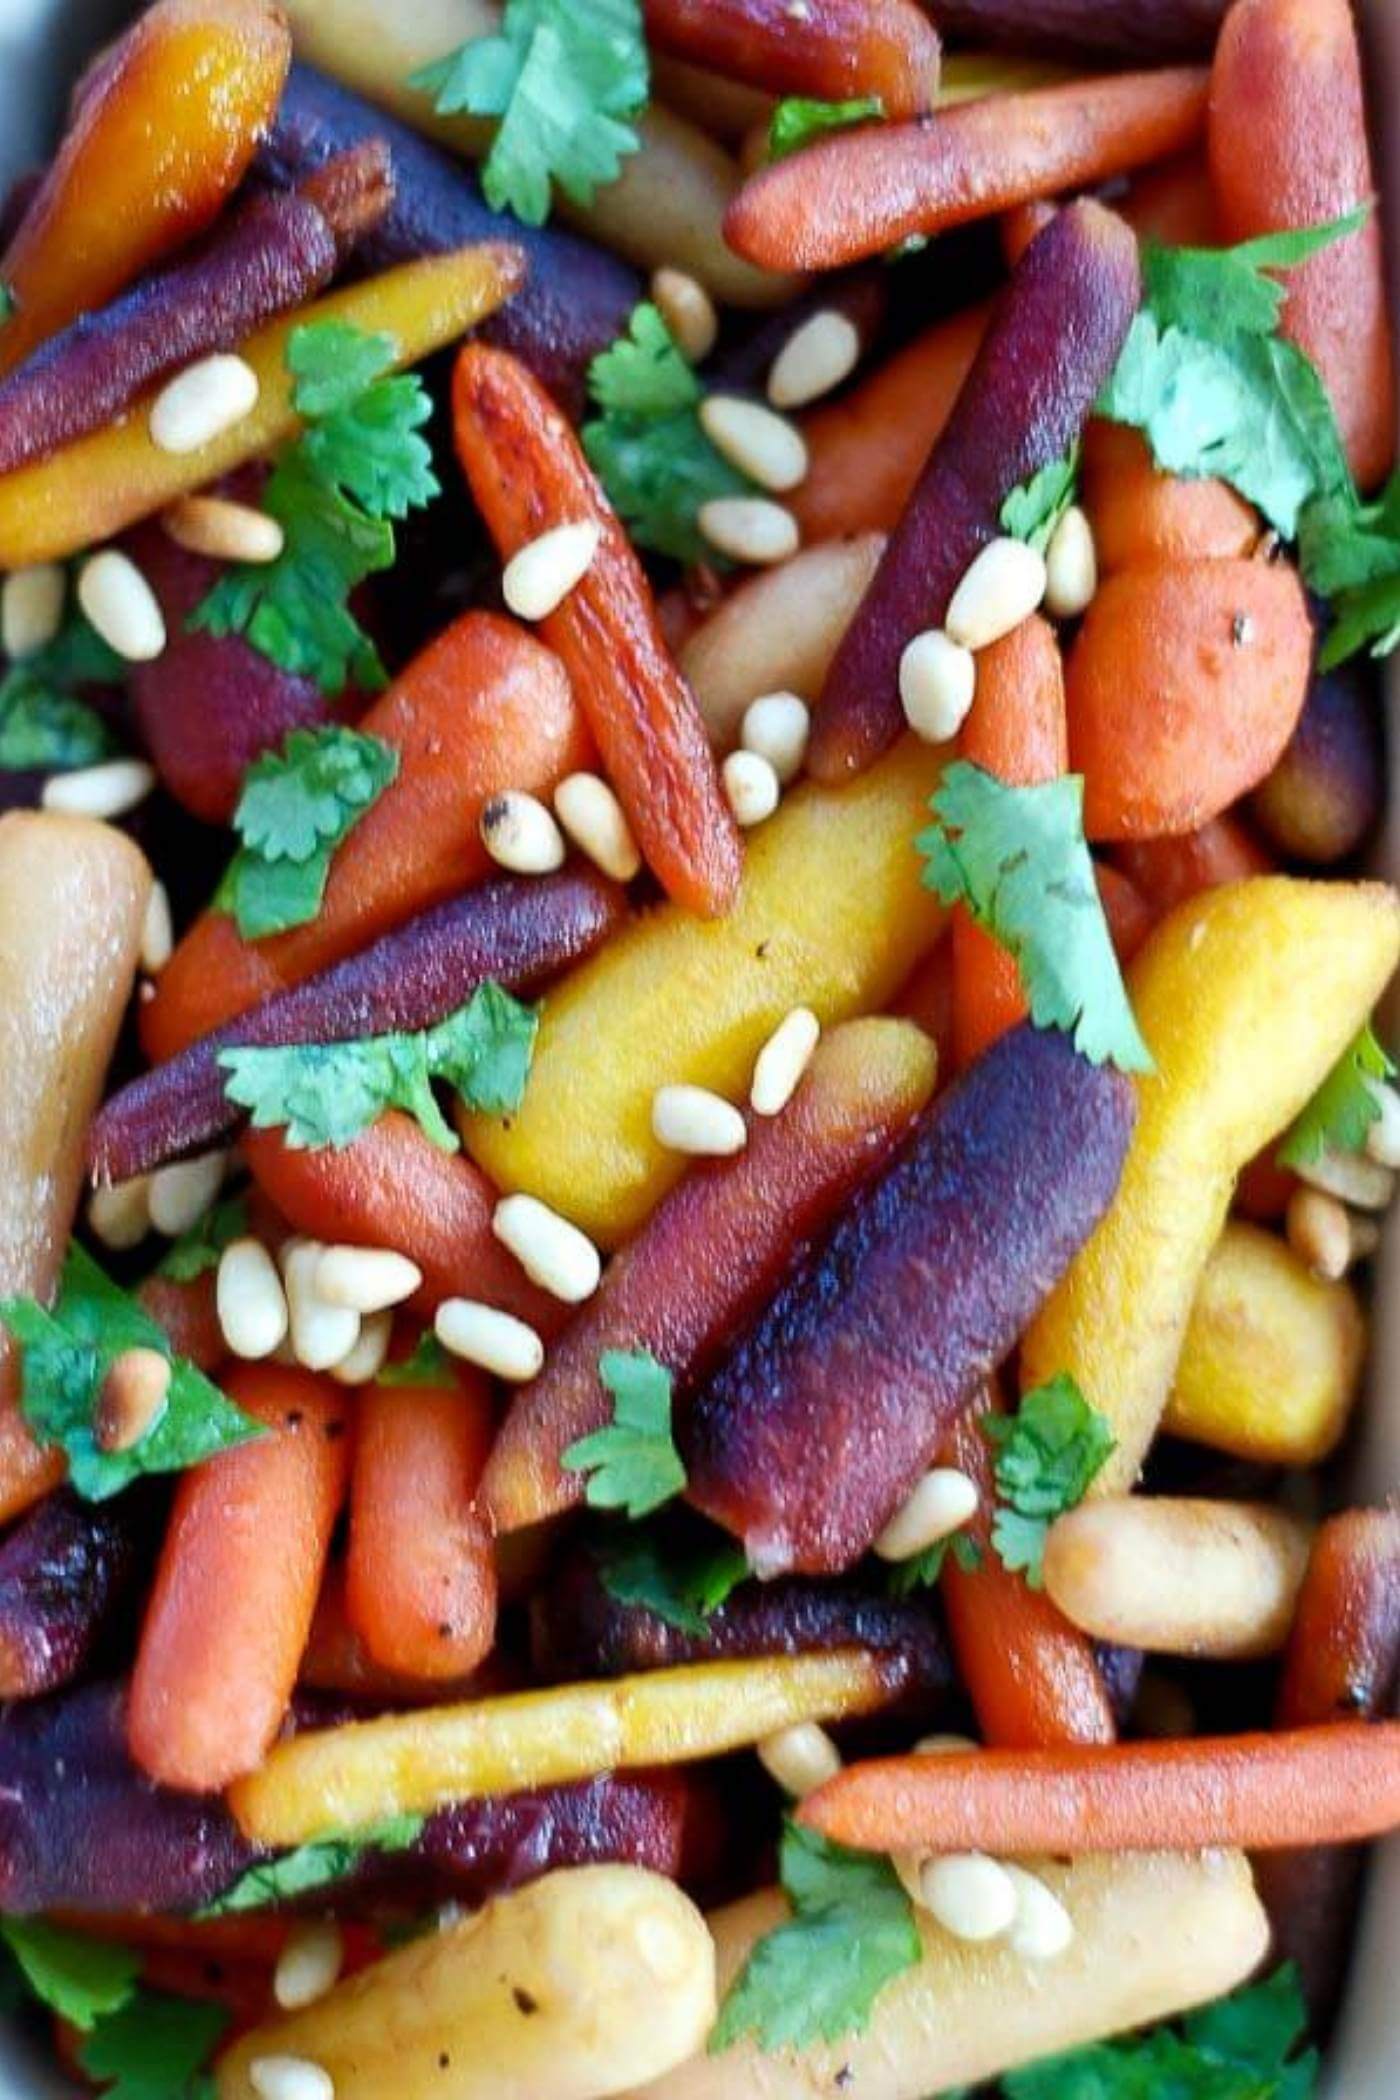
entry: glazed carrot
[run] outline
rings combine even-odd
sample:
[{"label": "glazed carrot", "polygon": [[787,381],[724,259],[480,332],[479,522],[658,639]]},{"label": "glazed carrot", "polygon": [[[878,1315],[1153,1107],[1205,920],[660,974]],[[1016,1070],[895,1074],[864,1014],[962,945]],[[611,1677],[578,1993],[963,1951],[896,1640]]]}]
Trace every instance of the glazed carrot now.
[{"label": "glazed carrot", "polygon": [[[979,655],[975,701],[959,735],[958,755],[1014,786],[1036,785],[1064,773],[1068,757],[1064,679],[1058,642],[1049,624],[1036,615]],[[1025,1018],[1027,1010],[1016,963],[1008,951],[959,907],[953,913],[954,1045],[957,1067],[968,1064],[1004,1032]]]},{"label": "glazed carrot", "polygon": [[1125,841],[1114,848],[1114,863],[1147,901],[1155,917],[1204,890],[1272,871],[1276,864],[1237,816],[1227,812],[1194,829],[1169,838],[1151,838]]},{"label": "glazed carrot", "polygon": [[1256,546],[1261,530],[1255,511],[1221,480],[1178,477],[1157,469],[1143,437],[1136,430],[1095,418],[1086,426],[1082,462],[1082,503],[1092,527],[1100,573],[1106,575],[1122,568],[1163,560],[1245,556]]},{"label": "glazed carrot", "polygon": [[1356,23],[1348,0],[1237,0],[1222,29],[1211,77],[1208,137],[1211,170],[1224,240],[1237,243],[1272,231],[1329,221],[1367,203],[1373,206],[1363,227],[1288,272],[1282,330],[1317,364],[1333,401],[1353,471],[1364,489],[1379,481],[1392,463],[1396,441],[1395,378],[1379,219],[1373,205],[1376,178],[1369,147]]},{"label": "glazed carrot", "polygon": [[991,1452],[980,1426],[983,1416],[1001,1404],[991,1389],[959,1423],[951,1438],[945,1460],[977,1481],[981,1498],[978,1512],[966,1530],[981,1550],[978,1567],[965,1570],[950,1554],[939,1585],[958,1669],[972,1701],[982,1739],[993,1748],[1026,1749],[1074,1743],[1113,1743],[1116,1733],[1112,1709],[1089,1641],[1066,1621],[1049,1600],[1003,1566],[991,1547],[991,1514],[994,1498]]},{"label": "glazed carrot", "polygon": [[127,1726],[130,1755],[151,1778],[186,1791],[215,1791],[259,1763],[280,1727],[296,1678],[348,1472],[347,1393],[334,1384],[294,1369],[241,1365],[225,1382],[230,1397],[265,1424],[269,1433],[181,1476],[141,1636],[129,1697]]},{"label": "glazed carrot", "polygon": [[290,33],[274,0],[159,0],[106,57],[77,108],[73,124],[0,263],[0,277],[14,297],[16,310],[0,331],[0,372],[11,370],[43,340],[82,313],[98,308],[149,265],[204,230],[236,188],[276,110],[291,58]]},{"label": "glazed carrot", "polygon": [[556,658],[516,623],[479,611],[460,618],[413,660],[358,724],[400,754],[400,773],[336,851],[322,907],[311,922],[271,939],[246,943],[228,916],[207,911],[179,944],[140,1015],[143,1047],[152,1061],[164,1060],[252,1004],[361,948],[423,910],[460,892],[493,867],[479,834],[480,813],[493,795],[515,786],[547,797],[555,782],[588,761],[591,748],[567,679]]},{"label": "glazed carrot", "polygon": [[1109,864],[1097,863],[1095,873],[1101,901],[1115,953],[1121,965],[1126,965],[1142,945],[1155,922],[1157,914],[1140,889],[1119,869]]},{"label": "glazed carrot", "polygon": [[1233,1846],[1261,1850],[1374,1836],[1400,1826],[1400,1721],[1342,1723],[1333,1728],[1122,1744],[894,1757],[852,1766],[805,1799],[798,1819],[843,1844],[874,1851],[979,1849],[999,1856],[1032,1853],[1075,1854]]},{"label": "glazed carrot", "polygon": [[981,304],[942,321],[909,343],[838,399],[814,408],[802,421],[810,461],[805,479],[786,500],[807,542],[870,531],[890,532],[896,525],[970,369],[988,319],[988,308]]},{"label": "glazed carrot", "polygon": [[473,1502],[494,1431],[491,1392],[485,1376],[464,1370],[438,1388],[369,1386],[360,1395],[351,1495],[345,1596],[349,1618],[374,1663],[401,1674],[427,1680],[455,1679],[473,1670],[493,1646],[496,1618],[496,1579],[491,1528]]},{"label": "glazed carrot", "polygon": [[953,959],[951,933],[946,931],[910,974],[891,1003],[890,1012],[915,1021],[936,1045],[939,1073],[944,1076],[950,1069],[952,1056],[953,1000]]},{"label": "glazed carrot", "polygon": [[912,116],[931,109],[939,78],[940,48],[936,30],[912,0],[811,0],[797,13],[786,0],[646,0],[643,16],[652,48],[771,93],[829,100],[878,96],[891,117]]},{"label": "glazed carrot", "polygon": [[744,257],[766,268],[828,268],[883,252],[907,237],[931,235],[1024,201],[1098,182],[1183,150],[1197,138],[1205,122],[1207,77],[1203,69],[1179,68],[1107,76],[966,103],[925,122],[859,127],[770,166],[746,182],[725,215],[725,237]]},{"label": "glazed carrot", "polygon": [[1297,574],[1282,564],[1219,560],[1168,563],[1120,572],[1100,586],[1069,656],[1067,678],[1071,763],[1085,777],[1085,828],[1091,840],[1125,840],[1191,830],[1220,813],[1265,777],[1288,742],[1307,696],[1314,636]]},{"label": "glazed carrot", "polygon": [[519,1685],[518,1668],[504,1664],[499,1652],[469,1678],[446,1685],[440,1680],[407,1677],[374,1663],[348,1617],[345,1593],[345,1568],[342,1560],[327,1568],[299,1670],[298,1683],[312,1690],[328,1692],[380,1706],[402,1706],[492,1694]]},{"label": "glazed carrot", "polygon": [[219,1323],[215,1299],[215,1278],[212,1270],[196,1278],[180,1281],[156,1274],[143,1281],[137,1294],[143,1309],[162,1327],[175,1354],[192,1362],[208,1374],[220,1364],[227,1352]]},{"label": "glazed carrot", "polygon": [[504,560],[554,526],[587,521],[596,525],[600,541],[587,571],[558,607],[540,622],[540,631],[562,660],[644,855],[669,895],[702,917],[723,913],[736,896],[742,859],[738,833],[720,789],[717,767],[696,704],[661,638],[650,588],[630,541],[586,460],[571,427],[532,374],[506,353],[471,343],[459,358],[453,390],[457,449],[478,506]]}]

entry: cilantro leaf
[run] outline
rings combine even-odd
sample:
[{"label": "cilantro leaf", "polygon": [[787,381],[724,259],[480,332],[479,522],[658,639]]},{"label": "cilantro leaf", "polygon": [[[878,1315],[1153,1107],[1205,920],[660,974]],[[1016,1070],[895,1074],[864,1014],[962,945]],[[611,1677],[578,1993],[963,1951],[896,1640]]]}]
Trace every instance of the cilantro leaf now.
[{"label": "cilantro leaf", "polygon": [[259,939],[310,921],[320,909],[335,850],[399,773],[399,754],[379,738],[339,725],[290,731],[280,752],[265,752],[248,769],[233,823],[243,843],[224,876],[216,901],[233,916],[244,939]]},{"label": "cilantro leaf", "polygon": [[981,1564],[981,1550],[976,1540],[959,1531],[939,1539],[921,1553],[894,1564],[888,1569],[887,1584],[889,1595],[903,1601],[920,1590],[934,1587],[940,1579],[949,1554],[963,1572],[975,1572]]},{"label": "cilantro leaf", "polygon": [[500,123],[480,175],[488,203],[538,227],[548,217],[554,184],[581,205],[591,202],[598,188],[619,178],[622,161],[641,144],[633,121],[646,106],[650,86],[649,63],[639,0],[592,0],[586,9],[571,0],[507,0],[499,32],[470,41],[411,77],[411,84],[432,94],[437,112],[500,118]]},{"label": "cilantro leaf", "polygon": [[18,309],[18,303],[12,286],[8,281],[0,280],[0,326],[2,326],[14,316]]},{"label": "cilantro leaf", "polygon": [[921,1942],[911,1903],[888,1858],[848,1851],[807,1828],[787,1822],[781,1843],[780,1876],[794,1916],[758,1941],[724,2001],[708,2045],[717,2054],[750,2033],[764,2050],[803,2046],[863,2030],[881,1989],[921,1959]]},{"label": "cilantro leaf", "polygon": [[1363,504],[1354,488],[1318,498],[1308,505],[1300,520],[1299,555],[1309,588],[1332,600],[1333,621],[1319,654],[1319,668],[1326,671],[1367,645],[1376,657],[1390,653],[1400,642],[1400,477],[1397,473],[1374,503]]},{"label": "cilantro leaf", "polygon": [[1014,1416],[986,1415],[981,1420],[982,1433],[995,1452],[994,1478],[999,1500],[993,1519],[992,1544],[1005,1568],[1025,1573],[1030,1588],[1041,1588],[1043,1551],[1050,1522],[1079,1503],[1115,1446],[1107,1420],[1086,1402],[1072,1376],[1060,1373],[1024,1396]]},{"label": "cilantro leaf", "polygon": [[1065,512],[1075,500],[1079,463],[1079,447],[1077,442],[1068,455],[1043,466],[1026,482],[1012,489],[1001,506],[999,521],[1005,532],[1043,552]]},{"label": "cilantro leaf", "polygon": [[560,1460],[566,1468],[589,1474],[584,1494],[591,1508],[624,1509],[633,1520],[647,1515],[682,1492],[687,1478],[672,1433],[672,1375],[649,1353],[614,1350],[606,1350],[599,1359],[599,1374],[613,1401],[613,1423],[569,1445]]},{"label": "cilantro leaf", "polygon": [[922,881],[947,903],[960,902],[1015,957],[1034,1023],[1072,1033],[1076,1048],[1094,1064],[1111,1061],[1126,1071],[1151,1071],[1153,1063],[1133,1017],[1110,940],[1082,822],[1083,780],[1073,774],[1036,786],[1010,787],[973,763],[958,760],[947,767],[930,805],[936,823],[915,842],[927,861]]},{"label": "cilantro leaf", "polygon": [[228,2012],[217,2004],[141,1990],[118,2011],[101,2021],[79,2050],[79,2061],[86,2075],[105,2087],[104,2100],[213,2100],[213,2083],[203,2072],[228,2026]]},{"label": "cilantro leaf", "polygon": [[254,1129],[283,1127],[288,1149],[344,1148],[390,1108],[400,1108],[415,1117],[431,1141],[447,1152],[459,1149],[459,1140],[445,1121],[433,1091],[433,1081],[447,1082],[469,1106],[489,1114],[506,1114],[518,1107],[528,1078],[538,1024],[537,1015],[489,980],[461,1008],[433,1027],[414,1033],[394,1033],[343,1042],[229,1048],[219,1052],[227,1098],[250,1111]]},{"label": "cilantro leaf", "polygon": [[600,1547],[596,1558],[603,1588],[620,1604],[644,1608],[684,1634],[701,1639],[709,1630],[709,1618],[749,1574],[746,1557],[736,1542],[718,1535],[695,1538],[664,1538],[654,1527],[627,1528]]},{"label": "cilantro leaf", "polygon": [[885,113],[883,99],[876,95],[846,100],[830,101],[804,97],[788,97],[779,101],[773,111],[768,131],[767,156],[770,162],[780,160],[834,131],[882,119]]},{"label": "cilantro leaf", "polygon": [[385,1387],[420,1388],[440,1388],[455,1383],[452,1359],[430,1329],[425,1329],[409,1355],[398,1361],[386,1363],[373,1382]]},{"label": "cilantro leaf", "polygon": [[216,1204],[173,1242],[154,1272],[159,1276],[181,1282],[190,1281],[217,1268],[223,1251],[234,1241],[246,1233],[248,1220],[247,1205],[243,1198],[235,1197]]},{"label": "cilantro leaf", "polygon": [[1174,248],[1151,241],[1144,244],[1143,269],[1146,299],[1164,325],[1177,325],[1217,339],[1235,332],[1269,335],[1278,328],[1287,287],[1272,272],[1289,269],[1360,229],[1369,217],[1370,205],[1365,205],[1331,222],[1269,233],[1228,249]]},{"label": "cilantro leaf", "polygon": [[[91,1501],[107,1500],[142,1475],[182,1470],[263,1433],[261,1425],[238,1409],[190,1362],[172,1355],[166,1333],[138,1304],[109,1279],[80,1245],[73,1243],[65,1259],[57,1300],[51,1312],[29,1297],[0,1301],[0,1319],[23,1349],[20,1410],[41,1444],[59,1444],[68,1456],[71,1483],[79,1495]],[[166,1406],[146,1435],[128,1449],[105,1453],[94,1440],[94,1420],[103,1381],[114,1359],[133,1345],[155,1349],[173,1364]]]},{"label": "cilantro leaf", "polygon": [[115,2012],[133,1996],[142,1961],[135,1951],[60,1928],[39,1917],[0,1917],[0,1939],[12,1954],[30,1990],[47,2006],[70,2024],[88,2032],[101,2016]]},{"label": "cilantro leaf", "polygon": [[644,300],[633,309],[626,333],[592,359],[587,379],[593,400],[607,412],[651,417],[668,415],[698,405],[702,397],[701,383],[677,346],[662,315],[654,304]]},{"label": "cilantro leaf", "polygon": [[387,1853],[406,1851],[418,1840],[427,1819],[421,1815],[403,1814],[347,1836],[321,1838],[273,1859],[254,1865],[198,1915],[207,1918],[263,1909],[296,1898],[346,1878],[370,1852]]},{"label": "cilantro leaf", "polygon": [[0,679],[0,771],[66,769],[89,765],[110,757],[119,745],[104,719],[76,694],[80,687],[121,682],[125,666],[76,610],[52,642],[9,666]]},{"label": "cilantro leaf", "polygon": [[1276,1153],[1279,1165],[1305,1169],[1330,1152],[1357,1152],[1364,1147],[1368,1131],[1381,1112],[1374,1088],[1395,1074],[1396,1067],[1368,1025],[1364,1027],[1292,1125]]}]

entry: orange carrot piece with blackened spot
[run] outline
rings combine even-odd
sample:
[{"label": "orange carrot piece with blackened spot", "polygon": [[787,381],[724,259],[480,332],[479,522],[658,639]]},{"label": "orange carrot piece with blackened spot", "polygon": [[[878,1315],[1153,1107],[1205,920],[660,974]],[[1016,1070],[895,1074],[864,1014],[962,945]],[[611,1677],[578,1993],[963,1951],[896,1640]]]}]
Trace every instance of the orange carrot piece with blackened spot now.
[{"label": "orange carrot piece with blackened spot", "polygon": [[1086,426],[1082,466],[1082,502],[1092,528],[1100,574],[1163,560],[1242,557],[1252,552],[1262,528],[1254,510],[1220,479],[1178,477],[1157,469],[1145,440],[1137,431],[1096,418]]},{"label": "orange carrot piece with blackened spot", "polygon": [[128,1744],[134,1760],[153,1780],[192,1792],[213,1792],[260,1763],[283,1721],[295,1682],[348,1474],[349,1395],[330,1381],[281,1367],[244,1365],[225,1381],[229,1397],[267,1427],[264,1436],[214,1457],[180,1477],[143,1627],[128,1701]]},{"label": "orange carrot piece with blackened spot", "polygon": [[1232,244],[1279,230],[1332,221],[1367,203],[1371,206],[1365,225],[1286,272],[1282,328],[1320,370],[1336,412],[1353,472],[1364,489],[1380,482],[1393,461],[1396,444],[1396,391],[1393,347],[1355,17],[1349,0],[1236,0],[1222,28],[1210,79],[1209,153],[1223,239]]},{"label": "orange carrot piece with blackened spot", "polygon": [[1400,1826],[1400,1721],[1386,1721],[1224,1737],[897,1757],[852,1766],[805,1799],[798,1819],[840,1843],[866,1850],[985,1851],[997,1856],[1036,1853],[1068,1854],[1239,1847],[1255,1850],[1343,1842],[1381,1834]]},{"label": "orange carrot piece with blackened spot", "polygon": [[725,238],[741,255],[767,269],[831,268],[886,251],[904,239],[937,233],[1025,201],[1092,184],[1182,151],[1193,143],[1205,124],[1207,73],[1201,68],[1176,68],[1095,78],[970,102],[923,121],[860,127],[769,166],[746,183],[725,213]]},{"label": "orange carrot piece with blackened spot", "polygon": [[932,108],[940,72],[940,43],[931,21],[911,0],[810,0],[798,11],[786,0],[646,0],[643,14],[652,48],[775,95],[792,95],[834,101],[877,95],[889,117],[913,116]]},{"label": "orange carrot piece with blackened spot", "polygon": [[1157,918],[1202,890],[1276,871],[1275,861],[1237,816],[1228,812],[1177,836],[1126,841],[1114,848],[1114,864],[1130,880]]},{"label": "orange carrot piece with blackened spot", "polygon": [[670,897],[704,917],[725,912],[737,893],[742,857],[738,832],[721,791],[716,763],[695,700],[663,642],[647,577],[569,424],[535,377],[511,355],[470,343],[459,358],[453,387],[456,446],[476,502],[505,562],[552,527],[590,521],[600,532],[596,553],[582,578],[538,627],[563,662],[643,854]]}]

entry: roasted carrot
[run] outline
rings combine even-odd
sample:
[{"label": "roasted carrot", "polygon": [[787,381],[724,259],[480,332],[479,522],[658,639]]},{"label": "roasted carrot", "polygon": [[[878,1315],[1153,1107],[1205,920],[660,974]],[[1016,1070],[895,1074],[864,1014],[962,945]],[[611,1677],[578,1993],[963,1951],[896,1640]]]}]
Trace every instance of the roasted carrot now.
[{"label": "roasted carrot", "polygon": [[494,1429],[489,1381],[465,1368],[438,1388],[367,1386],[360,1395],[351,1491],[346,1596],[348,1616],[373,1662],[398,1674],[428,1680],[456,1679],[473,1670],[493,1646],[496,1618],[496,1579],[491,1528],[474,1501]]},{"label": "roasted carrot", "polygon": [[136,1764],[158,1782],[192,1791],[215,1791],[259,1763],[277,1732],[293,1690],[348,1472],[348,1396],[342,1388],[300,1370],[241,1365],[225,1382],[231,1399],[266,1425],[267,1434],[210,1460],[180,1478],[140,1640],[128,1704],[128,1744]]},{"label": "roasted carrot", "polygon": [[[1036,785],[1064,773],[1068,756],[1064,678],[1058,642],[1050,626],[1036,615],[978,656],[976,697],[959,737],[959,755],[1014,786]],[[963,1067],[1027,1014],[1018,968],[1010,952],[958,907],[953,914],[954,1042],[956,1065]]]},{"label": "roasted carrot", "polygon": [[1116,867],[1101,862],[1096,865],[1096,880],[1112,943],[1120,965],[1126,965],[1137,952],[1151,930],[1157,915],[1149,901],[1131,879]]},{"label": "roasted carrot", "polygon": [[587,762],[591,747],[567,680],[557,660],[519,625],[494,615],[469,612],[426,648],[361,719],[359,728],[380,738],[399,754],[401,771],[336,851],[322,907],[311,922],[271,939],[246,943],[226,915],[207,911],[179,944],[141,1013],[142,1046],[158,1062],[271,993],[343,958],[419,912],[456,894],[486,873],[492,864],[479,835],[480,814],[492,796],[512,786],[547,796],[558,779]]},{"label": "roasted carrot", "polygon": [[[1214,196],[1204,155],[1191,152],[1133,177],[1121,195],[1114,194],[1114,207],[1141,237],[1179,246],[1211,246],[1216,244]],[[1057,207],[1038,199],[1012,208],[1003,216],[1000,228],[1003,254],[1011,267]]]},{"label": "roasted carrot", "polygon": [[927,17],[911,0],[810,0],[796,13],[787,0],[647,0],[643,13],[652,48],[773,94],[806,96],[829,101],[877,95],[892,118],[916,115],[931,108],[938,84],[940,61],[939,37]]},{"label": "roasted carrot", "polygon": [[544,532],[567,523],[591,522],[599,533],[597,548],[586,573],[539,628],[568,671],[584,713],[647,861],[670,896],[703,917],[727,911],[737,891],[742,861],[738,832],[721,792],[716,765],[695,700],[662,641],[649,584],[625,531],[579,447],[571,427],[532,373],[506,353],[470,343],[459,358],[453,389],[457,449],[478,506],[502,555],[507,560]]},{"label": "roasted carrot", "polygon": [[1237,1846],[1257,1850],[1365,1838],[1400,1827],[1400,1721],[1389,1721],[1211,1738],[895,1757],[852,1766],[804,1800],[798,1818],[841,1843],[882,1853],[902,1849],[1070,1854]]},{"label": "roasted carrot", "polygon": [[912,236],[929,236],[1021,202],[1096,183],[1181,151],[1193,144],[1205,123],[1207,75],[1202,68],[1178,68],[1107,76],[966,103],[924,122],[858,127],[768,167],[745,184],[725,213],[725,238],[745,257],[765,268],[829,268],[877,254]]},{"label": "roasted carrot", "polygon": [[1226,812],[1195,829],[1167,838],[1149,838],[1125,841],[1114,848],[1113,862],[1146,900],[1155,918],[1203,890],[1273,871],[1275,863],[1235,814]]},{"label": "roasted carrot", "polygon": [[917,1023],[935,1044],[938,1056],[938,1072],[945,1077],[951,1067],[953,1016],[953,960],[951,932],[947,931],[916,966],[891,1003],[890,1012]]},{"label": "roasted carrot", "polygon": [[[1222,28],[1211,77],[1208,143],[1222,235],[1230,242],[1332,220],[1374,200],[1376,181],[1369,145],[1357,29],[1350,0],[1236,0]],[[1282,329],[1318,366],[1333,401],[1353,471],[1364,489],[1379,481],[1392,463],[1396,441],[1395,377],[1379,218],[1372,207],[1363,226],[1288,272]]]},{"label": "roasted carrot", "polygon": [[1223,482],[1212,478],[1188,479],[1158,470],[1144,439],[1137,431],[1096,418],[1086,426],[1082,467],[1082,502],[1092,528],[1099,569],[1104,576],[1123,568],[1162,560],[1239,557],[1250,553],[1259,538],[1260,523],[1252,508]]},{"label": "roasted carrot", "polygon": [[175,1354],[190,1361],[207,1373],[213,1371],[227,1353],[217,1315],[214,1272],[210,1270],[197,1277],[182,1281],[156,1274],[142,1282],[137,1295],[143,1308],[162,1327]]},{"label": "roasted carrot", "polygon": [[346,1602],[344,1561],[337,1562],[327,1568],[298,1674],[299,1685],[380,1706],[403,1706],[490,1694],[519,1685],[519,1669],[505,1664],[498,1651],[480,1671],[447,1687],[442,1680],[410,1678],[382,1667],[371,1659],[360,1636],[350,1624]]}]

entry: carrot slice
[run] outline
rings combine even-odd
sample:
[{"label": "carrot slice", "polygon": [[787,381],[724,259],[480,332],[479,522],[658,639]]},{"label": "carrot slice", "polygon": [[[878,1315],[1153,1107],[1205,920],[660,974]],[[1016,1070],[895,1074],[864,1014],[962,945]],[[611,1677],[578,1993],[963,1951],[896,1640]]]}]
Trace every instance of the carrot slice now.
[{"label": "carrot slice", "polygon": [[1083,455],[1082,500],[1092,528],[1100,573],[1161,560],[1242,557],[1250,553],[1260,537],[1260,522],[1252,508],[1223,482],[1213,478],[1187,479],[1158,470],[1145,441],[1137,431],[1096,418],[1086,426]]},{"label": "carrot slice", "polygon": [[453,389],[457,449],[478,505],[505,560],[554,526],[588,521],[596,525],[600,540],[588,570],[559,606],[539,623],[542,634],[562,659],[647,862],[672,898],[704,917],[724,913],[737,895],[742,859],[738,832],[721,792],[716,764],[696,703],[662,640],[650,587],[630,542],[580,448],[571,427],[532,373],[506,353],[469,343],[459,358]]},{"label": "carrot slice", "polygon": [[938,35],[925,14],[909,0],[806,0],[798,11],[786,0],[646,0],[645,23],[652,48],[777,95],[800,95],[829,100],[879,96],[889,116],[909,116],[930,109],[938,85],[941,55]]}]

